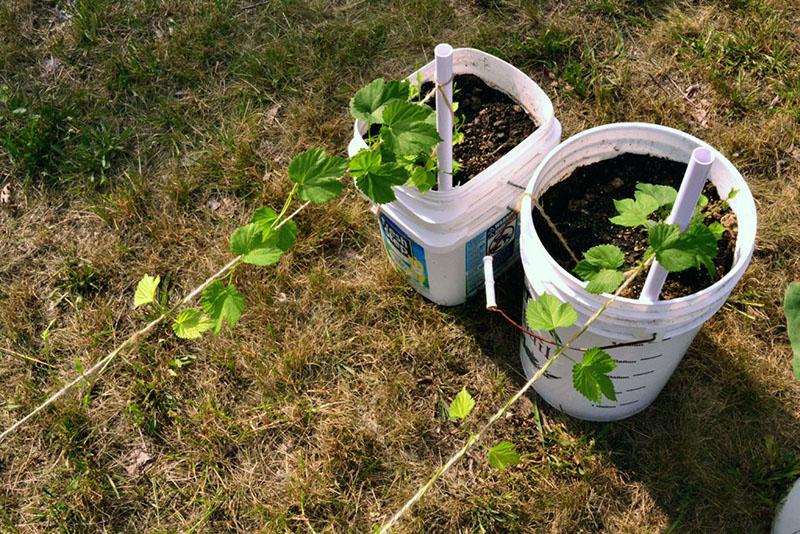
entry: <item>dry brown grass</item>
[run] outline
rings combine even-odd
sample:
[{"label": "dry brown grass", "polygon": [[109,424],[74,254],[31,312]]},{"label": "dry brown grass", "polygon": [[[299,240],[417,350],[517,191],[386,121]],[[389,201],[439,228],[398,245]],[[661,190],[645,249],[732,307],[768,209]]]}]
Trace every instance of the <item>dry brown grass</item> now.
[{"label": "dry brown grass", "polygon": [[[88,135],[103,125],[124,148],[108,152],[111,167],[92,186],[96,143],[59,130],[65,156],[45,152],[41,165],[25,168],[0,147],[0,185],[12,183],[13,206],[0,206],[0,346],[47,362],[43,366],[0,351],[0,429],[8,426],[141,325],[146,314],[131,308],[132,288],[143,273],[160,273],[174,301],[228,260],[227,235],[258,205],[278,203],[288,189],[284,167],[295,151],[318,143],[342,153],[350,128],[346,104],[354,89],[377,76],[395,77],[426,61],[437,41],[487,48],[525,69],[551,95],[566,136],[607,121],[642,120],[678,127],[705,139],[725,153],[744,173],[758,201],[760,224],[755,258],[729,303],[702,331],[665,391],[651,408],[628,421],[605,425],[577,422],[531,398],[517,406],[486,442],[511,436],[523,453],[523,464],[500,473],[489,468],[480,446],[439,482],[400,529],[409,532],[653,532],[766,531],[780,496],[800,473],[800,387],[792,380],[781,303],[783,289],[800,271],[800,71],[798,67],[800,10],[794,3],[735,0],[703,3],[610,0],[532,4],[515,1],[295,1],[249,2],[10,1],[0,5],[0,84],[33,111],[70,108],[65,124]],[[481,420],[521,383],[515,331],[482,310],[481,298],[455,309],[438,308],[418,297],[385,261],[372,216],[351,189],[341,200],[301,214],[299,243],[274,270],[242,269],[236,276],[248,306],[237,330],[191,342],[178,341],[163,327],[113,365],[104,376],[61,401],[0,447],[0,531],[264,531],[365,531],[401,505]],[[477,399],[475,417],[459,427],[447,421],[441,407],[465,384]],[[515,270],[498,282],[500,304],[518,313],[521,271]],[[0,134],[11,135],[21,127],[5,114]],[[532,413],[537,402],[546,432],[540,436]]]}]

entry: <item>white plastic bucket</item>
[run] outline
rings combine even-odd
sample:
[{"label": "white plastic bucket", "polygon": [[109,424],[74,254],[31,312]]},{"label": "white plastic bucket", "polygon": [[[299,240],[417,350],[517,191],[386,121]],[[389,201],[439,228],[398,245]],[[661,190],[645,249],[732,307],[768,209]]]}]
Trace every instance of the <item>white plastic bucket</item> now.
[{"label": "white plastic bucket", "polygon": [[800,480],[798,480],[783,500],[778,507],[778,512],[773,525],[772,534],[800,534]]},{"label": "white plastic bucket", "polygon": [[[619,420],[635,414],[650,405],[666,383],[704,322],[720,309],[747,268],[753,252],[756,230],[756,208],[750,191],[742,176],[726,158],[697,138],[675,129],[645,123],[617,123],[590,129],[568,139],[549,153],[536,170],[527,188],[521,211],[521,254],[526,280],[526,305],[528,298],[547,292],[574,306],[579,316],[578,324],[561,333],[562,339],[568,339],[607,299],[609,295],[594,295],[585,290],[586,284],[561,267],[546,251],[533,226],[531,196],[538,198],[551,186],[567,178],[576,168],[627,153],[647,154],[679,161],[688,161],[693,148],[704,146],[712,150],[716,160],[708,176],[723,199],[735,188],[740,192],[729,203],[738,220],[738,232],[732,268],[724,277],[711,286],[691,295],[667,301],[647,303],[628,298],[618,298],[573,345],[580,348],[603,347],[616,361],[617,367],[611,376],[614,383],[617,401],[590,402],[572,387],[572,361],[560,357],[550,368],[547,374],[534,384],[536,391],[550,404],[577,418],[595,421]],[[530,377],[552,352],[554,348],[523,335],[520,354],[525,373]],[[566,354],[577,360],[582,359],[582,351],[567,349]],[[620,344],[629,344],[624,347],[612,348]]]},{"label": "white plastic bucket", "polygon": [[[409,275],[410,284],[422,295],[440,305],[458,305],[482,288],[483,282],[483,256],[490,252],[495,255],[495,267],[498,273],[512,265],[519,256],[519,234],[514,207],[535,167],[560,140],[561,127],[554,115],[551,101],[536,83],[515,67],[489,54],[475,49],[461,48],[453,51],[453,74],[474,74],[490,86],[507,94],[526,110],[536,121],[538,128],[509,152],[465,184],[448,191],[432,191],[422,194],[416,188],[402,186],[393,188],[398,199],[381,207],[374,206],[386,250],[395,265]],[[366,125],[356,120],[353,138],[347,149],[351,157],[367,146],[363,138]],[[433,79],[435,64],[431,62],[409,76],[409,81],[416,84]]]}]

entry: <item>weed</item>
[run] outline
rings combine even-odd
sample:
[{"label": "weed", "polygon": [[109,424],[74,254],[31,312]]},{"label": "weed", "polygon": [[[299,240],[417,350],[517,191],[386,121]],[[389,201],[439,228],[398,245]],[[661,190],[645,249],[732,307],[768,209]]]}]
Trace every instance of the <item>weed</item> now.
[{"label": "weed", "polygon": [[103,283],[101,276],[91,265],[84,260],[77,258],[68,258],[65,263],[65,278],[61,286],[71,294],[81,297],[87,297],[98,292],[102,289]]}]

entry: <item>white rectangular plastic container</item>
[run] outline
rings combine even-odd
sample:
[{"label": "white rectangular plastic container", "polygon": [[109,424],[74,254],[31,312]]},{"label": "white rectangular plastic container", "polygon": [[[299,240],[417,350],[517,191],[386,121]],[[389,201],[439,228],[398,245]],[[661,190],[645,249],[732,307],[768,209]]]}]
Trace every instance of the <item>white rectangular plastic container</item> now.
[{"label": "white rectangular plastic container", "polygon": [[[430,191],[423,194],[413,187],[401,186],[393,188],[398,199],[388,204],[374,207],[387,253],[396,266],[408,274],[410,283],[422,295],[440,305],[459,305],[483,287],[483,255],[495,255],[495,270],[498,274],[516,262],[519,257],[519,229],[514,208],[534,170],[544,156],[560,141],[561,127],[554,115],[552,103],[539,86],[517,68],[489,54],[475,49],[461,48],[453,51],[453,74],[472,74],[511,97],[535,120],[538,129],[514,148],[465,184],[448,191]],[[356,120],[353,138],[348,148],[351,157],[367,146],[363,138],[366,125]],[[435,64],[431,62],[409,76],[408,80],[414,84],[433,80]]]}]

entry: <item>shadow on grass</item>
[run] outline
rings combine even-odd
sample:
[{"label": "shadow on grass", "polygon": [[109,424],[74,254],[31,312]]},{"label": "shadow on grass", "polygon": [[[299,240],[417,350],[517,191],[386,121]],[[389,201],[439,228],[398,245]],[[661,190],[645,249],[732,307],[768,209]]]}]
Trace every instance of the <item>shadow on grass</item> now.
[{"label": "shadow on grass", "polygon": [[[589,423],[569,417],[543,402],[539,402],[546,419],[563,424],[568,433],[590,438],[595,452],[626,481],[643,483],[660,509],[669,517],[670,531],[723,531],[760,532],[769,530],[778,502],[800,474],[800,449],[795,434],[800,422],[786,410],[780,400],[751,376],[757,366],[746,369],[737,355],[716,343],[703,330],[698,335],[670,381],[653,404],[642,412],[626,420],[613,423]],[[486,311],[482,292],[461,306],[446,311],[475,337],[483,352],[519,386],[525,383],[519,360],[519,334],[498,315]],[[520,318],[522,313],[523,272],[518,264],[497,280],[498,303],[511,317]]]}]

